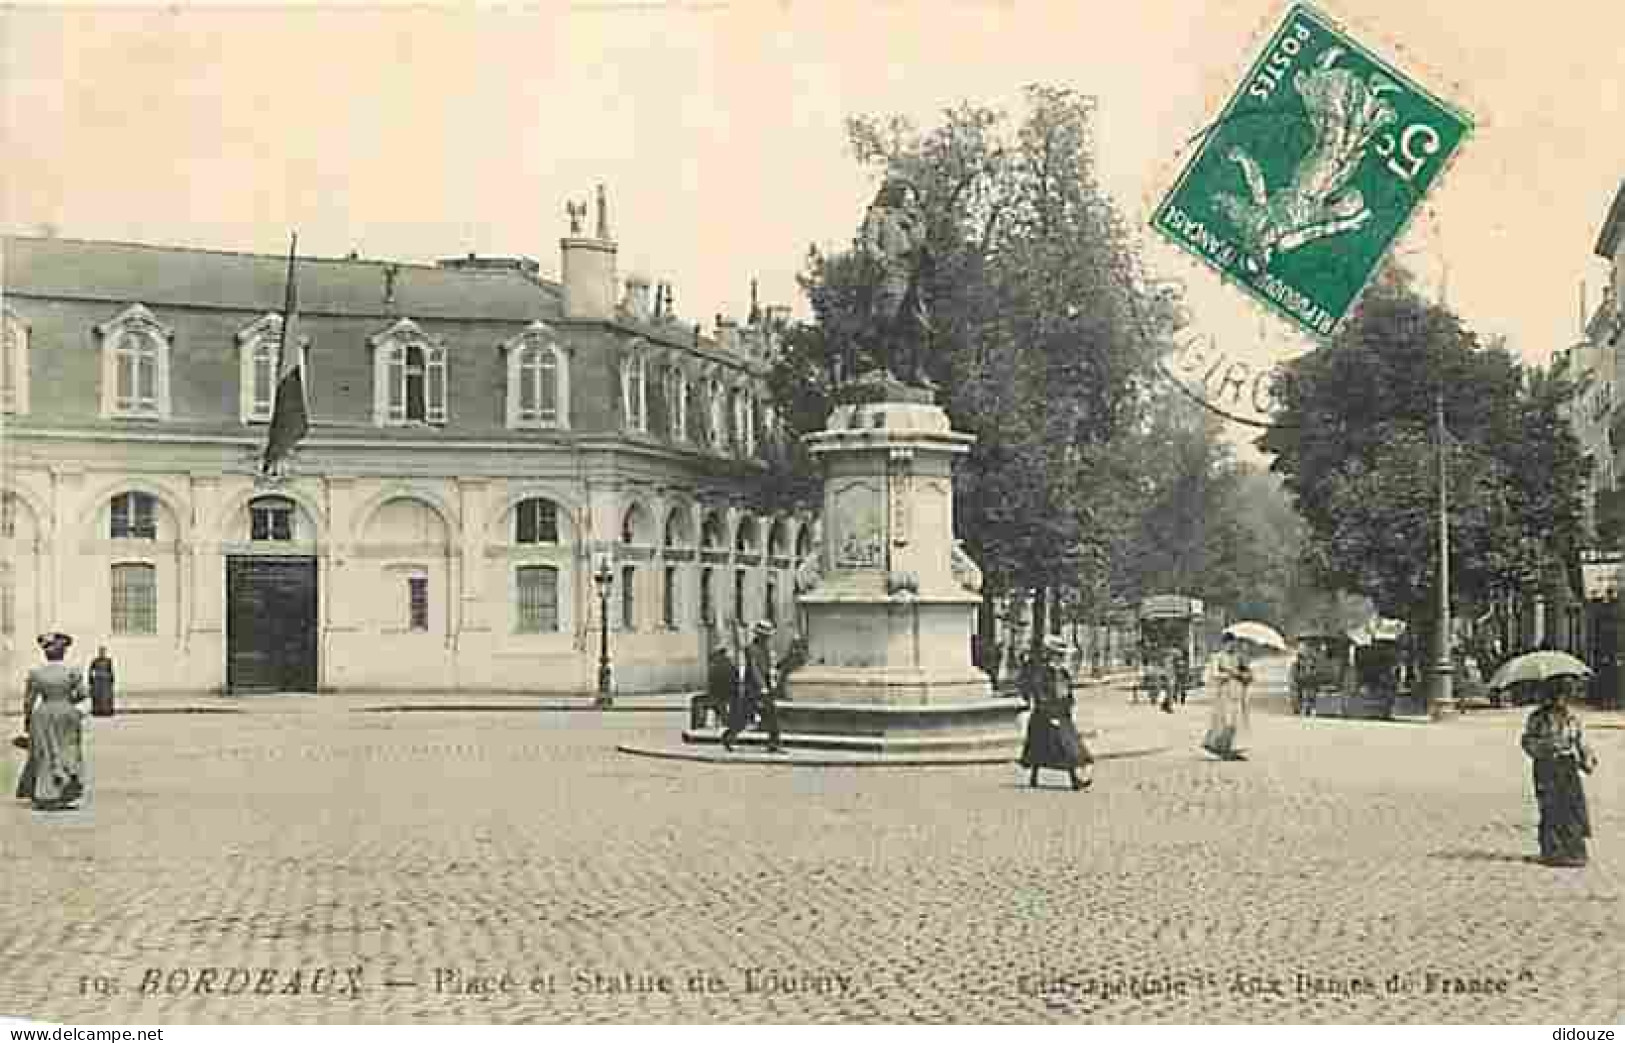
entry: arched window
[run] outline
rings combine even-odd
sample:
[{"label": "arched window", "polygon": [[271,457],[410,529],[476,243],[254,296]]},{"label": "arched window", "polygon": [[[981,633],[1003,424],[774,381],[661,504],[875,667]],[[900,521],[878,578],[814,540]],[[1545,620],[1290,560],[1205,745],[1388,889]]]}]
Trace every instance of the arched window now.
[{"label": "arched window", "polygon": [[688,440],[689,384],[686,376],[678,368],[674,367],[667,371],[666,399],[670,437],[675,441],[682,442]]},{"label": "arched window", "polygon": [[558,517],[557,506],[551,501],[540,498],[531,498],[522,501],[514,507],[515,529],[514,541],[518,544],[557,544],[559,540]]},{"label": "arched window", "polygon": [[708,391],[709,407],[708,442],[711,448],[721,450],[726,448],[727,440],[726,390],[720,382],[712,381]]},{"label": "arched window", "polygon": [[110,538],[155,540],[157,536],[156,519],[156,500],[154,496],[141,492],[129,492],[116,495],[110,500]]},{"label": "arched window", "polygon": [[[268,313],[236,334],[239,350],[240,418],[244,424],[269,422],[273,412],[283,321],[282,315]],[[309,337],[296,335],[297,344],[289,346],[288,350],[300,352],[307,398],[311,387],[308,353]]]},{"label": "arched window", "polygon": [[759,549],[759,529],[755,519],[747,516],[741,519],[736,533],[735,550],[739,553],[756,553]]},{"label": "arched window", "polygon": [[375,353],[374,400],[375,421],[382,426],[397,426],[419,423],[439,425],[445,423],[448,415],[447,363],[445,346],[429,339],[411,319],[402,319],[388,330],[370,339]]},{"label": "arched window", "polygon": [[644,354],[635,351],[623,361],[621,370],[622,386],[623,424],[630,431],[647,432],[647,402],[646,365]]},{"label": "arched window", "polygon": [[539,321],[530,325],[525,331],[502,346],[507,358],[507,426],[511,428],[568,428],[568,378],[567,355],[557,345],[550,327]]},{"label": "arched window", "polygon": [[724,525],[716,513],[706,515],[702,527],[702,548],[710,550],[718,550],[725,549]]},{"label": "arched window", "polygon": [[690,533],[686,508],[678,507],[672,509],[668,514],[665,525],[663,544],[666,548],[675,548],[682,547],[690,538]]},{"label": "arched window", "polygon": [[250,522],[250,539],[254,541],[290,541],[295,539],[295,506],[292,501],[281,497],[260,497],[249,504]]},{"label": "arched window", "polygon": [[109,322],[97,327],[103,346],[103,376],[102,413],[108,417],[165,418],[169,415],[169,349],[174,331],[159,324],[150,311],[137,303]]}]

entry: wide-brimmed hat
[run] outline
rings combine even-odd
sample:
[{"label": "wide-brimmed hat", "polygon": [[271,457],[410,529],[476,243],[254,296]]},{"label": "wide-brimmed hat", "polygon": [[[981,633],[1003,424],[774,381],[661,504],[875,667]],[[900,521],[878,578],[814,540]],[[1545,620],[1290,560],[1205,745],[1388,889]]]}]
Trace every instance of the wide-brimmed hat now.
[{"label": "wide-brimmed hat", "polygon": [[777,631],[775,626],[771,621],[762,620],[754,624],[753,631],[757,636],[771,636]]},{"label": "wide-brimmed hat", "polygon": [[66,648],[72,645],[73,639],[70,635],[57,631],[50,631],[37,636],[37,643],[42,650],[50,650],[57,647]]}]

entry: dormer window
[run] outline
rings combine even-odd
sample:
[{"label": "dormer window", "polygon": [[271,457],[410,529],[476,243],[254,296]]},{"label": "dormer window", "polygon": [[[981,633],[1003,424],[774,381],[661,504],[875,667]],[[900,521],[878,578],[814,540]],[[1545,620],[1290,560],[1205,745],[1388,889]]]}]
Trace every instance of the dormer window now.
[{"label": "dormer window", "polygon": [[[239,355],[240,417],[243,424],[268,423],[272,418],[281,344],[283,318],[275,313],[269,313],[238,333]],[[301,352],[307,396],[310,386],[308,358],[310,338],[296,335],[298,343],[288,348]]]},{"label": "dormer window", "polygon": [[568,379],[567,356],[557,344],[550,328],[538,320],[518,336],[503,344],[507,367],[507,426],[514,429],[529,428],[568,428]]},{"label": "dormer window", "polygon": [[110,504],[110,523],[109,534],[111,539],[133,539],[156,540],[156,500],[151,494],[140,492],[127,492],[112,497]]},{"label": "dormer window", "polygon": [[448,413],[447,362],[445,345],[428,337],[411,319],[402,319],[389,329],[371,339],[374,356],[374,421],[381,426],[403,426],[417,424],[441,425],[446,422]]},{"label": "dormer window", "polygon": [[169,361],[173,330],[160,324],[144,305],[134,304],[110,321],[95,328],[101,340],[103,356],[102,379],[102,416],[110,418],[140,418],[163,419],[170,415],[169,384]]}]

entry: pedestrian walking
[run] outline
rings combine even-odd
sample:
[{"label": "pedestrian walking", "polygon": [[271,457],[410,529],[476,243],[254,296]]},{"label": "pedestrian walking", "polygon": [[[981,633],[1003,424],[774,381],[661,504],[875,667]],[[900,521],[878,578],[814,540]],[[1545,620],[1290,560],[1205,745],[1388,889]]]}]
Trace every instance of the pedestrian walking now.
[{"label": "pedestrian walking", "polygon": [[1579,867],[1588,863],[1587,840],[1591,835],[1588,807],[1581,774],[1593,772],[1597,766],[1596,756],[1584,739],[1580,722],[1569,707],[1579,681],[1570,677],[1558,677],[1543,682],[1541,705],[1529,715],[1521,741],[1522,750],[1531,758],[1534,789],[1539,811],[1538,841],[1540,862],[1548,866]]},{"label": "pedestrian walking", "polygon": [[[743,679],[743,667],[729,652],[727,638],[719,639],[717,650],[713,653],[711,682],[713,690],[723,702],[725,726],[721,739],[723,746],[731,751],[739,734],[749,727],[754,718],[754,709],[746,691]],[[725,678],[722,672],[724,664],[728,672]]]},{"label": "pedestrian walking", "polygon": [[1213,656],[1208,668],[1206,687],[1213,695],[1213,706],[1207,731],[1202,742],[1203,748],[1223,760],[1245,760],[1245,755],[1238,749],[1238,742],[1248,729],[1249,720],[1248,691],[1252,678],[1251,670],[1242,652],[1240,639],[1228,634],[1223,637],[1220,651]]},{"label": "pedestrian walking", "polygon": [[776,627],[769,621],[759,621],[753,629],[753,639],[746,651],[746,665],[744,682],[747,698],[756,709],[762,728],[767,732],[768,742],[766,751],[770,753],[783,753],[778,715],[779,677],[773,658],[771,642]]},{"label": "pedestrian walking", "polygon": [[25,683],[24,706],[29,756],[16,795],[30,799],[35,810],[64,810],[74,807],[83,795],[85,782],[81,714],[76,704],[85,698],[82,672],[62,662],[73,638],[65,634],[53,632],[41,635],[37,640],[47,662],[30,670]]},{"label": "pedestrian walking", "polygon": [[[1027,695],[1031,707],[1020,764],[1030,770],[1029,787],[1037,787],[1039,768],[1067,771],[1073,790],[1082,790],[1092,785],[1092,766],[1094,758],[1081,739],[1072,716],[1074,705],[1071,675],[1064,665],[1067,648],[1063,640],[1052,636],[1044,641],[1044,659],[1024,676],[1031,688]],[[1079,768],[1084,769],[1084,776],[1080,779]]]},{"label": "pedestrian walking", "polygon": [[705,727],[707,719],[713,715],[720,725],[727,728],[733,695],[737,680],[737,671],[725,640],[717,639],[708,660],[706,689],[702,695],[696,696],[699,709],[691,711],[691,724],[697,727]]},{"label": "pedestrian walking", "polygon": [[115,677],[113,663],[104,646],[99,646],[96,657],[89,663],[88,674],[92,711],[93,716],[106,717],[114,716],[114,691]]}]

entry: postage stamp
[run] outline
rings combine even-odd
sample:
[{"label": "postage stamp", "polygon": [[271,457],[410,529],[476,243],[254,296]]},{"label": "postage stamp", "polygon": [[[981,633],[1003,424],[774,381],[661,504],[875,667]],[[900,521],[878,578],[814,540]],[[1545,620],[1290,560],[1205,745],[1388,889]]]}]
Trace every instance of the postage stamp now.
[{"label": "postage stamp", "polygon": [[1337,329],[1399,234],[1471,131],[1473,119],[1370,51],[1314,8],[1297,3],[1291,9],[1217,119],[1203,131],[1203,140],[1152,217],[1152,227],[1276,312],[1316,337],[1328,337]]}]

